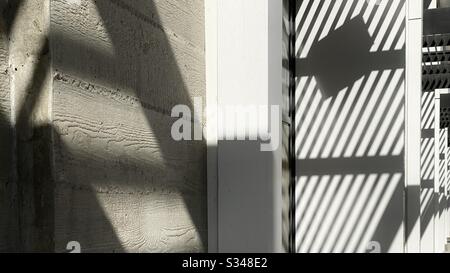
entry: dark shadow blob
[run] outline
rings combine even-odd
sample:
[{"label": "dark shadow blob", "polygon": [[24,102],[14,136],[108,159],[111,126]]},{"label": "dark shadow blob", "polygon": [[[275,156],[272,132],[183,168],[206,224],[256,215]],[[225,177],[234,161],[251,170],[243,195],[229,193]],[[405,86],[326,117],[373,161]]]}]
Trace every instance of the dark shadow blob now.
[{"label": "dark shadow blob", "polygon": [[335,97],[339,91],[351,85],[357,80],[363,76],[375,70],[403,68],[403,62],[404,50],[381,52],[369,52],[374,42],[368,32],[368,28],[361,15],[347,22],[343,26],[332,32],[326,37],[313,45],[307,59],[297,59],[297,70],[301,73],[297,76],[314,76],[321,91],[324,98]]},{"label": "dark shadow blob", "polygon": [[[403,210],[398,210],[398,200],[403,200],[404,190],[404,184],[401,182],[405,179],[403,177],[396,187],[389,202],[386,206],[384,210],[380,221],[370,241],[379,242],[382,248],[380,252],[384,253],[388,252],[395,238],[403,223],[403,217],[404,219]],[[414,215],[416,216],[414,220],[411,224],[415,224],[419,219],[419,215]],[[409,236],[411,229],[407,225],[406,229],[408,230],[406,232]],[[370,228],[367,225],[365,228],[366,229]]]},{"label": "dark shadow blob", "polygon": [[403,155],[398,156],[374,157],[333,158],[321,159],[303,159],[297,161],[297,169],[301,170],[301,175],[308,176],[312,176],[317,175],[321,176],[328,175],[357,174],[378,174],[402,172],[404,167],[404,166],[397,164],[403,160]]},{"label": "dark shadow blob", "polygon": [[50,63],[49,47],[47,37],[45,37],[45,42],[38,53],[38,58],[29,82],[24,89],[26,94],[16,119],[15,136],[15,148],[14,153],[15,169],[11,171],[15,173],[17,192],[16,204],[17,208],[16,218],[19,225],[15,229],[18,234],[18,241],[14,251],[27,252],[48,252],[54,250],[54,182],[52,170],[52,126],[48,124],[37,126],[34,114],[37,110],[38,101],[45,86],[45,82],[49,79]]},{"label": "dark shadow blob", "polygon": [[[273,152],[261,152],[261,141],[228,141],[222,140],[218,147],[222,160],[218,162],[218,176],[222,178],[219,187],[219,192],[226,192],[226,194],[220,195],[218,207],[219,207],[220,221],[223,221],[219,234],[220,248],[223,253],[234,252],[237,248],[248,252],[269,252],[276,248],[276,243],[279,239],[274,237],[281,227],[276,226],[281,222],[273,220],[281,214],[275,210],[279,192],[273,182],[266,178],[275,176],[273,165],[276,163]],[[247,198],[247,196],[259,196],[265,198]],[[246,167],[242,168],[241,162],[245,162]],[[236,180],[236,173],[240,173],[239,179]],[[239,160],[234,160],[238,155],[240,156]]]},{"label": "dark shadow blob", "polygon": [[450,7],[443,7],[441,8],[424,10],[423,27],[423,35],[439,35],[446,34],[450,33]]},{"label": "dark shadow blob", "polygon": [[23,0],[0,0],[0,6],[3,6],[4,8],[2,12],[3,17],[6,19],[5,30],[6,34],[8,35],[10,34],[15,21],[17,18],[18,12],[20,8],[23,3]]}]

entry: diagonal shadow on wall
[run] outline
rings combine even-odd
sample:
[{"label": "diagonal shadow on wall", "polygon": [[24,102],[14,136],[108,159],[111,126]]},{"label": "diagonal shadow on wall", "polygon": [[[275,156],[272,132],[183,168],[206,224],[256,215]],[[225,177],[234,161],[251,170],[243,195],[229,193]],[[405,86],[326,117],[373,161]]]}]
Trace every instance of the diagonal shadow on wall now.
[{"label": "diagonal shadow on wall", "polygon": [[400,251],[399,238],[410,233],[410,226],[403,227],[403,192],[417,189],[404,189],[404,149],[403,145],[404,117],[404,46],[401,42],[404,25],[403,14],[405,1],[383,1],[380,6],[370,5],[365,1],[298,1],[298,15],[297,46],[298,50],[297,69],[297,164],[297,250],[301,252],[368,252],[372,242],[380,243],[382,252]]},{"label": "diagonal shadow on wall", "polygon": [[[193,109],[191,98],[194,94],[204,95],[203,71],[189,74],[188,70],[202,68],[203,57],[198,60],[199,66],[189,67],[190,63],[184,62],[183,73],[172,51],[174,37],[166,37],[167,33],[176,34],[165,28],[159,18],[157,9],[153,1],[94,1],[81,1],[82,5],[74,8],[95,8],[99,16],[99,26],[103,28],[112,46],[111,51],[102,50],[93,43],[83,43],[80,35],[87,34],[75,26],[65,25],[64,18],[54,21],[58,9],[71,9],[65,1],[56,1],[51,1],[52,13],[50,40],[50,50],[55,74],[53,79],[54,91],[54,126],[43,130],[53,132],[54,152],[42,160],[37,159],[41,150],[36,150],[34,168],[39,175],[39,162],[55,161],[54,170],[55,180],[49,177],[44,185],[34,184],[36,191],[27,193],[46,198],[45,206],[37,208],[32,216],[36,229],[31,232],[36,234],[41,247],[29,246],[31,250],[64,251],[67,241],[78,240],[87,251],[201,251],[206,249],[206,182],[205,169],[206,145],[202,142],[176,142],[172,139],[170,129],[174,119],[170,117],[170,111],[174,105],[183,104]],[[39,65],[31,84],[27,107],[20,111],[20,119],[26,122],[33,109],[34,101],[41,91],[41,81],[48,69]],[[99,111],[99,119],[87,121],[79,102]],[[177,201],[180,195],[194,228],[183,218],[184,226],[177,226],[176,220],[184,213]],[[145,215],[152,214],[152,208],[160,212],[164,219],[159,219],[166,225],[161,225],[156,218],[145,219]],[[184,46],[193,48],[203,56],[203,43],[195,45],[186,40]],[[185,85],[185,76],[195,76],[196,87]],[[131,202],[129,209],[117,210],[116,203],[124,205]],[[92,131],[100,133],[100,140],[93,136]],[[29,190],[23,181],[19,181],[25,191]],[[185,32],[189,34],[192,26],[186,25]],[[135,218],[130,220],[127,214],[134,214]],[[37,128],[30,128],[36,133],[42,130]],[[40,143],[33,143],[32,148],[39,147]],[[16,12],[12,12],[11,23],[14,19]],[[37,217],[43,217],[43,222],[38,222]],[[79,128],[75,128],[78,121],[82,124]],[[126,241],[127,236],[131,237],[131,242]],[[137,198],[122,198],[129,195]],[[95,140],[101,144],[96,148]],[[43,232],[39,227],[47,227]],[[184,243],[177,242],[181,237]],[[28,183],[33,178],[27,177]],[[93,93],[100,94],[97,98]]]},{"label": "diagonal shadow on wall", "polygon": [[[100,127],[115,126],[119,136],[122,130],[142,130],[141,135],[123,133],[124,142],[118,137],[113,137],[107,141],[107,150],[100,160],[91,157],[89,150],[82,142],[92,141],[91,136],[80,134],[80,144],[67,148],[67,141],[61,143],[61,159],[73,169],[66,172],[73,174],[65,177],[65,183],[98,189],[104,194],[109,192],[119,194],[134,192],[143,195],[142,199],[154,199],[157,191],[173,199],[179,194],[182,198],[195,230],[190,227],[168,226],[168,220],[161,219],[167,226],[160,226],[157,218],[151,219],[146,225],[138,228],[147,229],[162,237],[162,241],[154,243],[155,249],[147,249],[143,246],[142,251],[158,251],[158,244],[169,244],[168,251],[197,251],[206,249],[206,196],[205,163],[206,150],[204,142],[175,142],[171,136],[171,126],[174,119],[169,117],[171,109],[176,105],[183,104],[193,110],[192,96],[204,94],[203,71],[189,74],[189,69],[197,70],[199,66],[185,62],[180,64],[172,51],[174,39],[166,37],[167,33],[175,34],[159,19],[157,7],[153,1],[142,1],[128,2],[116,0],[112,1],[96,1],[95,6],[112,46],[111,51],[107,53],[94,47],[90,47],[71,37],[66,37],[57,22],[52,22],[51,42],[56,46],[52,48],[54,65],[61,77],[60,82],[67,86],[73,80],[93,84],[95,89],[99,89],[103,86],[117,88],[113,97],[126,100],[130,98],[143,108],[144,120],[123,120],[132,123],[128,126],[119,120],[109,119],[101,114],[97,121],[105,123]],[[176,212],[181,208],[173,202],[157,198],[152,200],[157,207],[160,202],[167,202],[167,208],[163,212],[162,217],[179,217]],[[99,104],[108,101],[101,99],[91,103],[98,107],[114,111],[114,107],[124,107],[115,101],[106,107]],[[187,40],[184,45],[203,54],[203,44],[193,45]],[[190,80],[200,82],[195,87],[186,85],[183,76],[198,77]],[[155,240],[155,238],[145,238],[150,232],[142,230],[130,236],[143,236],[142,240]],[[122,219],[127,212],[118,212],[114,209],[109,208],[114,215],[109,217]],[[118,233],[126,233],[127,229],[116,222],[112,226]],[[77,178],[77,174],[91,168],[95,169],[87,175]],[[55,19],[58,5],[63,5],[56,1],[53,3]],[[81,224],[85,222],[81,214],[74,217]],[[65,126],[64,121],[55,120],[62,130]],[[176,240],[194,241],[183,246]],[[132,152],[128,153],[122,145],[130,145]],[[143,209],[141,217],[150,212]],[[194,58],[186,58],[192,61],[203,62]],[[73,104],[73,110],[82,110]],[[197,233],[199,245],[195,244]],[[191,31],[187,25],[186,34]],[[141,200],[135,209],[142,205]],[[105,202],[98,207],[105,207]],[[117,231],[118,226],[124,230]],[[72,111],[67,108],[61,111]],[[68,75],[68,83],[64,77]]]},{"label": "diagonal shadow on wall", "polygon": [[7,236],[14,234],[13,226],[18,226],[14,221],[15,217],[15,212],[14,201],[9,198],[14,191],[11,175],[12,161],[12,145],[9,145],[12,141],[13,136],[10,121],[10,106],[9,85],[8,54],[8,23],[5,19],[4,13],[8,4],[4,1],[0,1],[0,14],[2,15],[0,19],[0,143],[3,143],[0,146],[0,217],[2,220],[0,224],[0,251],[8,251],[14,246],[17,236]]}]

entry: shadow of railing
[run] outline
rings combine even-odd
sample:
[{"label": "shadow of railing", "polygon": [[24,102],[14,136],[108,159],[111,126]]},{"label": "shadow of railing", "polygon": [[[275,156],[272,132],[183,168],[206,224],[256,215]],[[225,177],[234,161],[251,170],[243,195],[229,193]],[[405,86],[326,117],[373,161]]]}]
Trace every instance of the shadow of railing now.
[{"label": "shadow of railing", "polygon": [[[371,4],[367,1],[298,1],[297,24],[297,114],[296,119],[297,179],[296,192],[297,252],[369,252],[373,242],[379,244],[382,252],[403,252],[403,236],[409,236],[411,226],[403,226],[404,212],[403,192],[417,189],[404,189],[404,109],[405,105],[404,64],[405,1],[381,1],[380,5]],[[414,224],[420,219],[413,219]]]}]

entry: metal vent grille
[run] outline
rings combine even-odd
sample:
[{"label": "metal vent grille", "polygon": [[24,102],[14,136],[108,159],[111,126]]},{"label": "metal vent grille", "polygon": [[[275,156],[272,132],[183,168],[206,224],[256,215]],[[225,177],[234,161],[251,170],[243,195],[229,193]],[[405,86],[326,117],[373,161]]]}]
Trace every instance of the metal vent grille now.
[{"label": "metal vent grille", "polygon": [[450,127],[450,107],[442,107],[440,113],[440,125],[441,129]]},{"label": "metal vent grille", "polygon": [[423,46],[424,48],[429,47],[435,47],[450,46],[450,34],[438,34],[436,35],[425,35],[423,38]]},{"label": "metal vent grille", "polygon": [[422,73],[423,79],[423,91],[432,91],[441,88],[450,88],[450,34],[434,34],[432,35],[427,35],[423,37],[423,57],[422,55],[423,69]]}]

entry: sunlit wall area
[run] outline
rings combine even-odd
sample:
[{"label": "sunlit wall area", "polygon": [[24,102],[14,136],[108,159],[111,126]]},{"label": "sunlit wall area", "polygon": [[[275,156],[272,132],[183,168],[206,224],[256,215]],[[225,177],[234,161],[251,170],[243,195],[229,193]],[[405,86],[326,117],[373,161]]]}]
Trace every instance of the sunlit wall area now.
[{"label": "sunlit wall area", "polygon": [[448,179],[448,160],[447,156],[448,140],[448,128],[444,128],[439,130],[439,159],[438,164],[439,170],[438,172],[439,176],[437,180],[436,196],[437,202],[435,218],[435,252],[441,253],[445,251],[445,244],[438,242],[446,242],[447,238],[446,229],[446,219],[448,216],[446,213],[447,198],[447,194],[445,192]]},{"label": "sunlit wall area", "polygon": [[[448,201],[448,149],[449,145],[448,138],[448,115],[449,111],[448,90],[443,88],[449,88],[448,60],[445,53],[450,45],[449,38],[449,29],[447,24],[449,1],[445,0],[429,1],[424,1],[422,65],[422,126],[422,145],[421,160],[422,164],[421,205],[422,210],[421,219],[421,252],[443,252],[447,241],[449,228]],[[430,160],[433,156],[429,153],[429,148],[425,145],[428,141],[430,147],[434,144],[434,163],[430,164]],[[430,133],[434,130],[434,134]]]},{"label": "sunlit wall area", "polygon": [[421,248],[422,252],[434,252],[434,218],[436,202],[435,197],[435,144],[435,123],[435,92],[422,92],[421,121],[421,126],[422,130],[421,135],[421,224]]},{"label": "sunlit wall area", "polygon": [[[421,126],[422,130],[421,137],[421,248],[422,252],[434,252],[435,240],[435,217],[436,205],[435,182],[435,176],[437,169],[435,172],[435,161],[436,149],[438,149],[435,137],[435,126],[437,121],[435,120],[436,114],[436,102],[434,89],[429,90],[425,87],[422,94],[421,117]],[[424,3],[424,10],[433,9],[437,9],[437,0],[425,0]],[[424,84],[426,84],[426,77],[424,80]],[[425,63],[424,65],[425,69],[427,66]]]},{"label": "sunlit wall area", "polygon": [[436,137],[438,140],[436,150],[436,167],[437,165],[435,184],[435,216],[434,220],[435,240],[435,252],[442,252],[446,251],[445,244],[441,244],[442,241],[446,242],[449,237],[449,230],[450,226],[448,226],[450,216],[449,213],[448,201],[450,193],[449,182],[450,175],[449,170],[449,143],[450,145],[449,130],[450,97],[448,89],[435,89],[436,107],[440,107],[436,113],[436,117],[439,117],[439,121],[436,125],[438,127],[435,133]]},{"label": "sunlit wall area", "polygon": [[89,0],[69,1],[51,0],[51,49],[53,60],[53,114],[55,133],[55,251],[65,251],[67,242],[78,241],[84,252],[198,252],[207,250],[206,227],[206,145],[201,141],[188,141],[176,142],[171,136],[171,126],[176,119],[171,117],[171,109],[180,103],[193,110],[195,96],[202,102],[205,96],[204,47],[204,8],[202,0],[178,1],[161,1]]},{"label": "sunlit wall area", "polygon": [[405,0],[386,1],[330,1],[326,0],[312,1],[297,1],[296,36],[297,79],[296,100],[296,153],[297,161],[296,208],[296,244],[298,252],[404,252],[404,199],[405,169],[404,164],[405,126]]},{"label": "sunlit wall area", "polygon": [[0,127],[0,252],[201,252],[207,250],[206,159],[207,148],[202,138],[205,122],[184,117],[187,124],[200,129],[200,139],[196,141],[175,141],[171,129],[177,118],[172,117],[172,109],[177,105],[184,105],[201,116],[205,105],[205,13],[203,0],[176,1],[74,0],[17,0],[0,2]]}]

